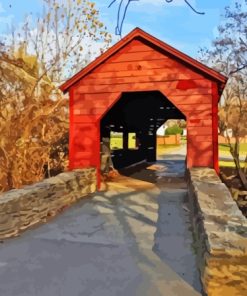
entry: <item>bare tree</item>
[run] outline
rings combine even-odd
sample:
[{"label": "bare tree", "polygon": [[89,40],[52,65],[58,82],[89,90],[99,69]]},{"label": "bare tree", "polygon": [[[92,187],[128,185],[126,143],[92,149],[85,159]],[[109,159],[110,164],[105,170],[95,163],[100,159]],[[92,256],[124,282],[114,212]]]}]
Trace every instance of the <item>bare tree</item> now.
[{"label": "bare tree", "polygon": [[57,0],[44,0],[43,14],[37,18],[34,23],[30,17],[27,17],[22,27],[12,32],[12,42],[10,42],[12,50],[19,46],[19,44],[25,44],[25,50],[31,53],[35,54],[40,65],[39,72],[39,78],[48,74],[52,81],[60,81],[66,79],[75,73],[88,62],[86,56],[97,52],[98,54],[106,49],[111,41],[111,37],[106,30],[106,28],[99,18],[99,14],[93,2],[84,0],[65,0],[61,1]]},{"label": "bare tree", "polygon": [[[220,107],[220,129],[226,136],[230,152],[232,156],[240,179],[245,189],[247,190],[247,180],[243,169],[241,168],[239,155],[240,147],[240,134],[247,130],[246,120],[247,94],[247,38],[247,29],[246,25],[247,21],[247,0],[242,3],[235,2],[234,8],[226,7],[224,18],[224,20],[218,28],[218,36],[213,42],[213,47],[210,49],[200,49],[201,60],[208,63],[212,67],[226,75],[229,76],[228,83],[223,93],[221,106]],[[234,144],[231,140],[228,131],[230,129],[232,130],[235,140]],[[247,161],[247,156],[246,154],[245,165]]]},{"label": "bare tree", "polygon": [[103,24],[99,19],[98,13],[93,2],[84,0],[73,1],[69,0],[44,0],[44,13],[33,22],[31,18],[27,18],[22,26],[12,30],[10,34],[0,44],[0,175],[0,192],[14,188],[18,188],[25,184],[29,184],[42,179],[46,173],[48,177],[52,171],[65,170],[67,165],[66,145],[68,130],[68,99],[62,95],[55,85],[71,75],[88,62],[87,55],[94,50],[89,44],[95,44],[98,50],[103,50],[109,45],[111,38]]}]

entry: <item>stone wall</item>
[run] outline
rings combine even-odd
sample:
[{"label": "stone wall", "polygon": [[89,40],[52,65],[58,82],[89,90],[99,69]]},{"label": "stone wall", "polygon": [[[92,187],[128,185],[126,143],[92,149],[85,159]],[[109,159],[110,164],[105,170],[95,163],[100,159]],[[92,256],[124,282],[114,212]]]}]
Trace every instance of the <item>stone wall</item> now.
[{"label": "stone wall", "polygon": [[96,171],[93,167],[86,169],[78,170],[62,173],[56,176],[35,184],[18,189],[11,190],[1,195],[0,196],[0,239],[8,238],[17,235],[22,231],[37,223],[46,221],[50,217],[55,215],[71,204],[87,195],[96,191]]},{"label": "stone wall", "polygon": [[247,221],[238,208],[227,187],[221,181],[213,169],[205,168],[191,168],[189,172],[188,180],[190,205],[192,214],[193,225],[197,243],[198,264],[205,293],[209,296],[223,295],[226,296],[240,296],[247,295]]}]

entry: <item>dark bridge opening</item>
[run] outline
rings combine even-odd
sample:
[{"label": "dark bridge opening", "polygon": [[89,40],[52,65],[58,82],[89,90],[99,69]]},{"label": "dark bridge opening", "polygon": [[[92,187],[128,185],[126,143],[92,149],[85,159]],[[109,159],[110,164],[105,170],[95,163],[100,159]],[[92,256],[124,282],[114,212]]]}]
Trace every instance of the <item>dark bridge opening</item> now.
[{"label": "dark bridge opening", "polygon": [[[144,160],[148,162],[156,162],[156,133],[158,128],[168,119],[186,119],[183,113],[172,104],[163,94],[158,91],[151,91],[149,92],[135,92],[123,93],[121,97],[118,101],[104,116],[101,121],[101,160],[110,153],[114,168],[119,169]],[[118,145],[114,146],[109,149],[111,144],[111,136],[115,135],[118,140]],[[108,146],[108,149],[103,148]]]}]

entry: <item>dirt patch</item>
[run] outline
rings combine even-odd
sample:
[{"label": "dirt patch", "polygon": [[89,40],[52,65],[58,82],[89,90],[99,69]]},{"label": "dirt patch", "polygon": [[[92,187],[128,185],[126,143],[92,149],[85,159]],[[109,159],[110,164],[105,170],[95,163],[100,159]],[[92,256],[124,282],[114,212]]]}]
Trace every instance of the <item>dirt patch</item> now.
[{"label": "dirt patch", "polygon": [[227,167],[221,167],[220,170],[220,177],[222,181],[223,182],[224,182],[229,189],[231,193],[233,198],[236,202],[240,210],[241,210],[245,217],[247,217],[247,192],[243,187],[239,178],[237,175],[236,169]]}]

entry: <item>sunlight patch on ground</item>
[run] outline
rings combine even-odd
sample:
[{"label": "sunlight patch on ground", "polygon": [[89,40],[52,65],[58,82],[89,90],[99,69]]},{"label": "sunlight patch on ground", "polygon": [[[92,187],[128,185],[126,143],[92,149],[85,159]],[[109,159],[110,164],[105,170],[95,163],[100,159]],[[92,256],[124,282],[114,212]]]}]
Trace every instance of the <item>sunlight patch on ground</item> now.
[{"label": "sunlight patch on ground", "polygon": [[158,165],[154,164],[156,165],[152,165],[146,168],[146,169],[155,171],[159,171],[162,172],[167,170],[167,167],[163,165]]},{"label": "sunlight patch on ground", "polygon": [[111,181],[106,182],[102,183],[101,187],[101,191],[114,190],[128,191],[129,192],[134,191],[139,189],[142,190],[154,188],[156,187],[154,183],[153,185],[152,183],[140,180],[129,177],[123,176],[122,175],[118,177]]}]

